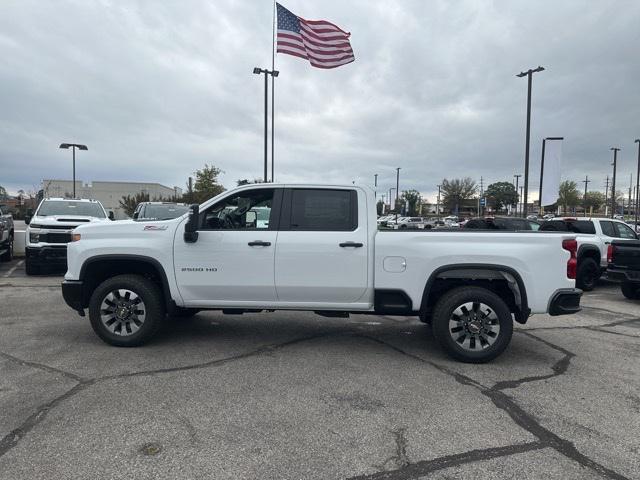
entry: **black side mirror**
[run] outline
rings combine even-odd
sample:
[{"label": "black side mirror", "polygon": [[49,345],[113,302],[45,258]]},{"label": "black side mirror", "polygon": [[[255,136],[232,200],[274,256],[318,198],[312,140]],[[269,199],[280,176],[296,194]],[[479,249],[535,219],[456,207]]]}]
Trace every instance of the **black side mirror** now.
[{"label": "black side mirror", "polygon": [[200,205],[196,204],[191,205],[189,214],[187,222],[185,224],[184,241],[188,243],[195,243],[198,238],[199,216],[199,206]]},{"label": "black side mirror", "polygon": [[25,215],[24,220],[25,224],[27,224],[27,226],[30,222],[32,217],[29,215]]},{"label": "black side mirror", "polygon": [[109,211],[109,212],[108,216],[109,220],[114,221],[115,219],[114,213],[113,211]]}]

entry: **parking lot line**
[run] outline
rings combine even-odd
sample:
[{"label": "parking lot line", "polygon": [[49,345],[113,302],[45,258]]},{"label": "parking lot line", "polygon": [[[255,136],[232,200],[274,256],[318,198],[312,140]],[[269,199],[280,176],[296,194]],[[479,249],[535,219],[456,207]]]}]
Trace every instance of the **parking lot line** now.
[{"label": "parking lot line", "polygon": [[24,263],[24,260],[20,260],[17,264],[8,271],[4,276],[4,278],[8,278],[13,274],[16,269]]}]

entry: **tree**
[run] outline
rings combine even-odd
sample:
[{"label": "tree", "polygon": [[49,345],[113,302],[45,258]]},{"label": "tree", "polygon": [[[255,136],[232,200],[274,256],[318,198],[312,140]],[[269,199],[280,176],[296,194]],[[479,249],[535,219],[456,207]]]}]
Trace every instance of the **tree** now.
[{"label": "tree", "polygon": [[577,187],[577,183],[573,181],[566,180],[561,183],[559,189],[559,197],[557,203],[558,205],[562,205],[564,215],[567,211],[567,207],[573,208],[580,204],[581,197]]},{"label": "tree", "polygon": [[5,200],[9,197],[8,196],[6,189],[4,187],[0,185],[0,200]]},{"label": "tree", "polygon": [[139,203],[151,201],[150,200],[149,194],[144,192],[139,192],[132,196],[130,195],[123,196],[119,203],[120,206],[128,217],[132,217],[134,212],[136,208]]},{"label": "tree", "polygon": [[583,197],[583,203],[586,210],[588,212],[592,210],[595,211],[599,211],[601,207],[605,205],[605,195],[598,191],[588,191]]},{"label": "tree", "polygon": [[384,210],[384,204],[382,200],[381,199],[379,199],[376,205],[377,215],[382,215]]},{"label": "tree", "polygon": [[461,179],[443,179],[441,187],[441,192],[443,199],[442,203],[449,208],[449,210],[457,214],[460,204],[463,200],[467,200],[473,198],[477,191],[477,187],[474,181],[469,177]]},{"label": "tree", "polygon": [[487,198],[491,204],[497,211],[501,210],[508,205],[513,205],[517,203],[518,197],[515,187],[511,182],[496,182],[488,186],[485,192]]},{"label": "tree", "polygon": [[402,195],[402,199],[406,202],[407,208],[406,216],[413,216],[417,215],[417,211],[419,207],[421,201],[421,197],[420,193],[416,190],[410,190],[404,191]]},{"label": "tree", "polygon": [[222,170],[212,165],[205,164],[204,168],[194,171],[195,179],[192,196],[188,201],[190,202],[201,203],[223,192],[225,189],[222,185],[218,183],[218,176],[222,173]]}]

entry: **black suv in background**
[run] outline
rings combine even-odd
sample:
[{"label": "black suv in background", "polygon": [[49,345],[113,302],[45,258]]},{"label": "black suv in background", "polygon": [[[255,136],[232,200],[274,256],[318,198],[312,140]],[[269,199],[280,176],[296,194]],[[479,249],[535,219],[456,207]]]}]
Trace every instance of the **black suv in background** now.
[{"label": "black suv in background", "polygon": [[167,220],[179,217],[186,213],[189,209],[189,206],[185,204],[166,202],[144,202],[139,204],[138,205],[133,214],[133,220],[140,221],[150,221]]}]

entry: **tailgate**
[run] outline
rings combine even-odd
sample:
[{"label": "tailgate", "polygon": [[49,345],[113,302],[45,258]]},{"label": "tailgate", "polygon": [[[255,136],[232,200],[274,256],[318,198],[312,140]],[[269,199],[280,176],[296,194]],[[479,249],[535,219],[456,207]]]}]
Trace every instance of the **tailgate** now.
[{"label": "tailgate", "polygon": [[640,271],[640,241],[613,241],[612,243],[613,251],[612,260],[609,264],[609,268],[629,270],[636,270]]}]

